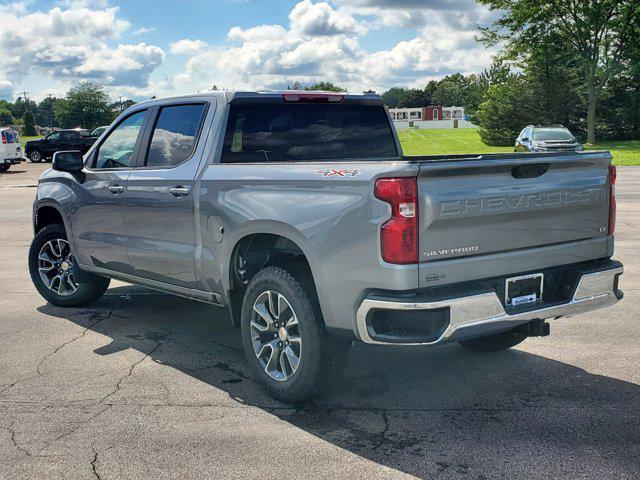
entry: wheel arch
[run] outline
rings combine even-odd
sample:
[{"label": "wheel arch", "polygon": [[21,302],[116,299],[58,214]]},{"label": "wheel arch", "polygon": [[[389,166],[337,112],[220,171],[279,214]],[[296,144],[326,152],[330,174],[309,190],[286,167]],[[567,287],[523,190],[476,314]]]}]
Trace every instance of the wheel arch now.
[{"label": "wheel arch", "polygon": [[57,202],[51,201],[41,201],[34,203],[33,214],[33,225],[34,235],[45,227],[52,224],[59,224],[63,225],[67,234],[70,243],[72,243],[71,231],[70,231],[67,219],[63,209]]},{"label": "wheel arch", "polygon": [[269,228],[257,228],[244,231],[235,241],[227,262],[226,278],[228,287],[227,297],[231,315],[231,321],[235,326],[239,326],[240,312],[242,300],[247,284],[260,269],[270,265],[279,265],[307,277],[319,301],[320,293],[318,286],[320,284],[315,259],[308,249],[301,233],[289,226],[274,227],[272,224]]}]

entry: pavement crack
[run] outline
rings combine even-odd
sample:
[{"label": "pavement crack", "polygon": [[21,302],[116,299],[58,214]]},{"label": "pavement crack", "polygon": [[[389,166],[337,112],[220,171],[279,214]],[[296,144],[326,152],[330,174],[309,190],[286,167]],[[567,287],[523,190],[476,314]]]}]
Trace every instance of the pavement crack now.
[{"label": "pavement crack", "polygon": [[124,381],[130,377],[131,377],[136,367],[146,359],[152,356],[156,351],[162,344],[162,342],[156,342],[156,345],[147,353],[143,357],[132,364],[129,368],[126,374],[119,379],[114,390],[113,390],[102,398],[99,402],[101,404],[107,401],[110,397],[114,395],[121,390]]},{"label": "pavement crack", "polygon": [[107,315],[92,322],[89,326],[85,327],[81,333],[73,338],[63,343],[57,347],[52,351],[43,357],[37,366],[36,371],[39,376],[43,375],[42,367],[47,360],[58,352],[63,348],[68,345],[85,336],[88,331],[101,322],[110,319],[114,311],[112,308]]}]

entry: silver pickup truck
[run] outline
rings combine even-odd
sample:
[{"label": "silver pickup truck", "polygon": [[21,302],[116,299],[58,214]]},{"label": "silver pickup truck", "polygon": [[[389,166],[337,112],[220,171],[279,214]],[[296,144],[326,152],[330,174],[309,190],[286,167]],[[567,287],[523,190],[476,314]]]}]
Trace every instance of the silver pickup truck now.
[{"label": "silver pickup truck", "polygon": [[354,339],[370,344],[434,346],[453,341],[478,352],[510,348],[528,337],[549,334],[547,319],[565,317],[611,305],[623,297],[617,283],[624,267],[613,259],[615,212],[615,169],[607,152],[424,156],[405,157],[380,96],[313,92],[211,92],[139,103],[122,114],[83,157],[79,152],[57,152],[51,168],[40,177],[33,213],[35,237],[30,250],[29,267],[35,287],[51,304],[73,307],[95,301],[106,291],[111,277],[227,308],[230,321],[240,328],[247,359],[260,382],[274,398],[301,402],[321,383],[336,378]]}]

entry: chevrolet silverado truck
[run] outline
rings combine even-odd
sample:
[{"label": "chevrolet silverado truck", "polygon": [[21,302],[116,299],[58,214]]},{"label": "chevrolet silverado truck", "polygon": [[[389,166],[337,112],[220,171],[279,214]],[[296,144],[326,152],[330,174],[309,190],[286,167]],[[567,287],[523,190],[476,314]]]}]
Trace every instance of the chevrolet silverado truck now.
[{"label": "chevrolet silverado truck", "polygon": [[57,152],[51,169],[41,175],[33,208],[34,239],[28,256],[32,282],[43,297],[53,305],[73,307],[92,303],[104,294],[112,278],[224,307],[232,324],[240,327],[245,356],[263,387],[276,398],[291,402],[302,401],[324,382],[336,380],[353,340],[379,345],[438,345],[455,342],[475,351],[487,352],[511,348],[529,337],[549,334],[547,319],[567,317],[614,304],[623,297],[618,285],[624,266],[612,259],[614,244],[616,170],[607,151],[405,157],[380,96],[313,92],[211,92],[138,103],[122,114],[83,157],[79,151]]},{"label": "chevrolet silverado truck", "polygon": [[69,151],[76,150],[84,153],[88,151],[98,137],[91,136],[89,130],[81,129],[72,129],[68,130],[62,130],[54,132],[40,139],[27,141],[25,144],[25,156],[32,162],[38,163],[44,160],[51,160],[56,151]]}]

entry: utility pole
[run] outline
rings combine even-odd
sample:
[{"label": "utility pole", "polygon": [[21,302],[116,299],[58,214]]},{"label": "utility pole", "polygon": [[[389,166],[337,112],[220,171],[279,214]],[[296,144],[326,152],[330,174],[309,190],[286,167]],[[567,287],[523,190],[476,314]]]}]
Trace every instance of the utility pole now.
[{"label": "utility pole", "polygon": [[122,100],[122,96],[120,94],[119,99],[119,109],[121,113],[123,110]]},{"label": "utility pole", "polygon": [[53,111],[52,98],[52,94],[48,94],[49,101],[48,104],[49,108],[50,124],[50,131],[53,132]]}]

